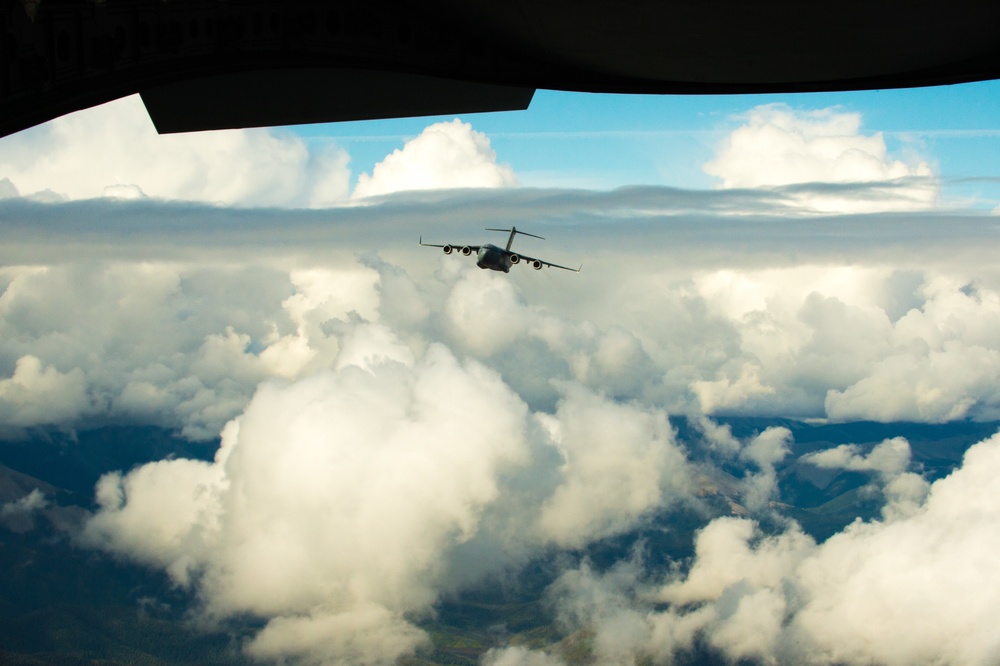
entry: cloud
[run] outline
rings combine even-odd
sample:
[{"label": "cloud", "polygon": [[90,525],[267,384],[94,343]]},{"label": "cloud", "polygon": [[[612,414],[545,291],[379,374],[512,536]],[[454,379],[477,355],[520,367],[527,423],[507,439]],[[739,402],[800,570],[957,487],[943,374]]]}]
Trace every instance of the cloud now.
[{"label": "cloud", "polygon": [[338,614],[314,614],[298,617],[281,617],[271,621],[247,646],[247,653],[255,659],[282,662],[293,659],[295,663],[320,665],[330,663],[331,659],[348,664],[393,664],[400,657],[412,654],[417,648],[430,644],[426,634],[382,607],[374,605]]},{"label": "cloud", "polygon": [[860,454],[860,447],[852,444],[842,445],[804,456],[800,459],[818,467],[844,469],[854,471],[875,471],[889,476],[901,473],[908,467],[910,460],[910,446],[904,438],[898,437],[881,442],[866,456]]},{"label": "cloud", "polygon": [[746,188],[779,187],[805,183],[823,183],[829,185],[866,183],[865,188],[836,188],[801,190],[790,188],[783,190],[806,208],[822,213],[868,212],[899,210],[923,210],[931,207],[937,198],[938,186],[927,163],[908,164],[890,157],[881,133],[861,135],[861,115],[832,108],[809,111],[795,110],[784,104],[769,104],[754,108],[740,118],[745,122],[727,137],[716,157],[704,165],[705,172],[721,179],[723,188]]},{"label": "cloud", "polygon": [[554,493],[543,503],[538,527],[546,538],[563,547],[580,547],[595,539],[622,533],[635,526],[643,515],[691,494],[690,473],[684,454],[675,443],[665,414],[651,413],[638,407],[614,404],[571,386],[555,412],[555,416],[545,422],[564,459],[560,472],[562,479]]},{"label": "cloud", "polygon": [[101,510],[87,526],[87,542],[164,568],[182,585],[197,580],[205,615],[219,617],[248,612],[271,620],[249,649],[260,656],[304,652],[332,658],[354,653],[357,663],[384,663],[424,640],[403,616],[428,611],[443,577],[441,554],[451,546],[475,538],[479,513],[499,495],[497,476],[506,468],[526,464],[526,407],[494,374],[477,364],[461,364],[443,348],[435,345],[411,367],[391,360],[365,369],[354,366],[323,372],[291,384],[264,383],[239,419],[228,425],[215,463],[180,460],[156,462],[128,473],[104,476],[97,489]]},{"label": "cloud", "polygon": [[51,366],[44,366],[36,356],[26,355],[18,359],[12,377],[0,381],[0,424],[6,429],[50,425],[72,424],[79,416],[87,413],[90,407],[83,373],[78,367],[64,373]]},{"label": "cloud", "polygon": [[[5,289],[0,297],[0,326],[5,342],[0,348],[0,362],[14,370],[8,378],[0,379],[0,424],[9,429],[48,425],[75,427],[103,421],[149,423],[178,429],[193,439],[214,439],[227,421],[241,412],[260,382],[269,377],[294,377],[333,365],[341,350],[338,336],[324,331],[324,324],[360,313],[375,317],[377,272],[357,264],[339,269],[278,271],[261,267],[198,267],[159,263],[84,264],[7,269]],[[352,354],[362,353],[355,344]]]},{"label": "cloud", "polygon": [[46,508],[49,503],[43,492],[40,489],[36,488],[26,495],[19,499],[0,505],[0,519],[4,519],[14,516],[33,513],[38,510]]},{"label": "cloud", "polygon": [[50,502],[43,491],[39,488],[34,488],[27,494],[15,500],[0,504],[0,525],[16,533],[22,533],[34,529],[35,525],[34,514],[49,508]]},{"label": "cloud", "polygon": [[354,199],[408,190],[463,188],[490,188],[507,187],[517,184],[514,172],[509,166],[497,164],[495,151],[491,149],[489,139],[482,133],[473,130],[471,124],[456,119],[450,122],[441,122],[428,126],[416,137],[375,165],[371,174],[361,173],[353,193]]},{"label": "cloud", "polygon": [[491,649],[483,656],[482,663],[486,666],[562,666],[564,662],[560,659],[542,652],[535,652],[523,647],[516,646],[502,649]]},{"label": "cloud", "polygon": [[[820,544],[793,525],[775,534],[765,534],[753,519],[728,517],[714,519],[698,533],[691,566],[657,581],[660,574],[643,571],[639,563],[624,563],[603,574],[584,566],[566,573],[551,589],[568,629],[594,633],[594,658],[601,663],[630,663],[639,658],[670,661],[701,646],[726,659],[779,664],[982,664],[991,662],[1000,648],[991,627],[1000,602],[998,572],[991,559],[1000,538],[1000,518],[994,501],[1000,470],[1000,438],[1000,434],[969,448],[961,468],[929,486],[929,492],[907,512],[886,515],[882,520],[859,521]],[[826,462],[899,471],[898,462],[881,463],[910,449],[904,439],[886,441],[864,459],[843,450],[817,457]],[[511,650],[505,663],[530,663],[521,652]]]},{"label": "cloud", "polygon": [[[781,405],[785,414],[824,415],[837,420],[909,420],[940,422],[970,417],[987,420],[994,417],[994,386],[988,378],[994,376],[998,341],[988,327],[998,311],[997,291],[971,286],[960,278],[929,274],[916,289],[893,271],[852,266],[828,268],[801,266],[756,272],[734,271],[709,272],[695,279],[698,289],[713,310],[730,320],[739,334],[741,354],[733,354],[712,378],[699,378],[692,385],[704,411],[719,413],[756,411],[766,404]],[[899,314],[898,302],[908,302],[909,311]]]},{"label": "cloud", "polygon": [[[225,427],[216,461],[166,460],[102,477],[95,493],[100,508],[86,526],[82,543],[161,568],[199,595],[202,618],[217,619],[248,613],[267,621],[247,648],[252,656],[317,663],[337,657],[355,663],[386,663],[423,645],[427,637],[411,623],[458,581],[477,582],[555,544],[574,547],[636,527],[647,512],[688,498],[690,473],[663,414],[615,404],[578,387],[568,387],[555,415],[532,414],[518,396],[492,371],[475,362],[461,363],[441,345],[431,345],[423,356],[404,362],[385,357],[316,373],[292,382],[263,382],[243,413]],[[356,334],[384,338],[386,332],[359,325]]]},{"label": "cloud", "polygon": [[511,187],[518,182],[510,166],[498,163],[488,137],[460,119],[433,124],[374,166],[371,174],[362,173],[352,194],[350,190],[349,154],[332,142],[308,143],[292,134],[270,129],[249,129],[158,135],[137,94],[65,116],[0,140],[0,199],[20,197],[47,202],[69,201],[102,197],[121,200],[152,199],[202,202],[217,205],[247,207],[320,208],[340,205],[348,200],[408,190]]},{"label": "cloud", "polygon": [[[7,432],[136,422],[171,428],[192,439],[224,438],[216,461],[169,460],[106,476],[96,489],[99,508],[86,530],[89,545],[163,570],[198,597],[201,620],[255,616],[263,627],[247,645],[248,655],[270,661],[388,663],[427,644],[417,624],[447,595],[519,567],[541,553],[578,549],[648,526],[653,515],[693,500],[700,479],[727,464],[732,498],[762,522],[727,517],[704,527],[695,558],[668,578],[635,560],[601,573],[581,565],[552,589],[567,630],[591,631],[601,663],[624,663],[705,649],[736,659],[797,664],[811,645],[819,662],[881,659],[860,632],[844,637],[823,634],[824,623],[867,600],[853,589],[879,584],[838,570],[832,548],[859,573],[889,547],[878,535],[899,529],[899,541],[940,551],[912,565],[934,576],[960,554],[943,551],[946,536],[978,552],[979,544],[943,533],[929,516],[939,490],[909,470],[909,450],[893,439],[870,452],[849,446],[806,461],[869,472],[887,500],[881,520],[859,524],[821,545],[771,515],[779,465],[791,447],[789,431],[778,427],[742,440],[706,418],[706,413],[921,420],[994,417],[1000,404],[994,385],[1000,282],[983,238],[983,217],[950,214],[846,216],[804,220],[792,216],[800,190],[709,192],[634,188],[605,193],[519,190],[413,192],[320,216],[307,211],[252,211],[166,203],[142,184],[144,197],[44,205],[14,198],[1,201],[0,420]],[[458,241],[482,227],[516,224],[551,238],[543,258],[580,257],[589,267],[581,275],[521,270],[502,276],[415,246],[414,230]],[[712,450],[696,465],[678,445],[666,416],[681,413],[697,418]],[[515,648],[491,652],[486,663],[558,664],[558,655]],[[952,661],[946,646],[913,653],[916,661]],[[476,147],[471,127],[451,122],[452,139]],[[962,517],[987,538],[991,525]],[[887,598],[903,597],[902,584],[886,586]],[[943,581],[965,591],[968,583],[944,575]],[[107,191],[138,195],[140,190],[124,185]]]},{"label": "cloud", "polygon": [[910,465],[911,453],[909,442],[901,437],[884,440],[873,448],[868,455],[862,455],[860,446],[851,444],[843,445],[803,456],[800,460],[818,467],[877,473],[881,478],[882,492],[888,502],[882,509],[883,516],[889,519],[896,518],[915,513],[925,499],[930,489],[928,483],[918,474],[907,471]]},{"label": "cloud", "polygon": [[[995,568],[986,564],[987,553],[995,547],[998,522],[996,513],[984,499],[995,491],[1000,440],[995,436],[968,450],[961,469],[932,485],[927,499],[917,512],[900,520],[859,524],[828,540],[817,554],[802,564],[798,573],[809,598],[794,625],[812,637],[830,661],[857,663],[863,659],[890,664],[946,662],[960,664],[987,663],[999,649],[987,626],[987,618],[1000,604]],[[881,599],[878,611],[864,600]]]},{"label": "cloud", "polygon": [[[198,619],[256,618],[261,628],[246,645],[247,655],[267,661],[389,663],[428,644],[419,624],[441,599],[555,551],[578,551],[645,527],[670,508],[694,506],[711,478],[745,518],[716,518],[701,529],[692,559],[669,571],[648,569],[639,555],[601,571],[585,562],[568,570],[549,591],[563,628],[591,643],[598,663],[668,660],[691,650],[764,663],[988,663],[996,653],[987,619],[996,617],[996,438],[973,447],[960,471],[932,485],[911,470],[909,444],[894,438],[869,449],[848,445],[803,458],[801,463],[868,473],[887,501],[880,520],[858,522],[821,544],[772,513],[779,467],[793,446],[786,427],[740,438],[708,417],[714,414],[920,421],[997,418],[1000,401],[994,382],[1000,345],[1000,282],[985,215],[945,212],[858,214],[802,219],[801,211],[924,210],[936,196],[930,170],[889,157],[881,135],[864,136],[856,114],[754,109],[710,166],[729,189],[711,192],[636,187],[604,192],[519,189],[482,134],[460,121],[433,125],[362,177],[354,196],[396,195],[324,213],[241,209],[165,201],[171,198],[250,205],[319,206],[347,198],[346,153],[314,153],[292,137],[261,131],[156,138],[135,99],[4,139],[0,197],[0,425],[5,434],[127,423],[161,425],[191,439],[223,438],[215,461],[165,460],[102,477],[84,543],[167,572],[198,599]],[[416,237],[479,241],[480,227],[512,224],[551,238],[538,255],[563,263],[586,262],[584,273],[518,271],[502,276],[415,246]],[[512,647],[484,657],[493,666],[558,664],[560,654]],[[667,414],[688,414],[707,442],[695,457],[678,444]],[[31,496],[0,511],[11,516],[45,499]]]},{"label": "cloud", "polygon": [[743,481],[743,500],[747,508],[754,512],[758,512],[767,506],[768,502],[775,498],[777,491],[777,474],[774,467],[788,455],[792,438],[791,431],[783,427],[769,427],[753,438],[740,454],[743,459],[751,462],[758,469],[756,473],[746,472]]},{"label": "cloud", "polygon": [[347,153],[337,147],[311,148],[294,136],[261,129],[220,131],[158,136],[138,95],[68,115],[0,140],[0,180],[6,183],[6,197],[18,192],[27,197],[51,191],[71,200],[99,197],[176,199],[242,206],[274,206],[313,207],[330,205],[347,197],[350,176]]},{"label": "cloud", "polygon": [[[759,269],[757,250],[721,269],[711,259],[733,228],[702,232],[699,248],[709,258],[701,268],[676,267],[672,252],[687,253],[696,245],[681,241],[647,264],[646,252],[675,235],[676,227],[667,224],[634,253],[615,236],[562,234],[572,253],[594,251],[595,271],[575,275],[520,271],[507,276],[479,270],[462,258],[428,254],[400,240],[384,246],[392,261],[369,254],[382,238],[405,237],[405,221],[394,222],[393,204],[347,210],[352,224],[384,215],[391,221],[371,236],[330,224],[314,230],[312,219],[292,217],[284,232],[309,239],[308,249],[266,243],[243,256],[200,235],[206,228],[255,223],[256,214],[211,213],[146,202],[115,202],[97,210],[110,216],[149,215],[141,233],[117,227],[125,255],[131,247],[190,250],[202,260],[93,258],[73,239],[90,237],[52,224],[60,216],[93,215],[92,203],[10,210],[13,239],[26,229],[25,243],[53,261],[32,266],[12,265],[0,271],[0,386],[5,386],[0,420],[8,430],[38,426],[81,427],[107,422],[151,423],[178,429],[191,438],[210,439],[246,406],[257,385],[268,378],[296,379],[322,369],[390,357],[406,364],[434,341],[491,366],[534,410],[553,412],[562,395],[553,380],[573,382],[620,402],[632,401],[674,414],[745,414],[850,419],[939,421],[996,418],[1000,397],[992,379],[1000,346],[1000,284],[987,261],[957,251],[951,265],[917,267],[869,260],[786,263]],[[966,244],[980,247],[975,230]]]}]

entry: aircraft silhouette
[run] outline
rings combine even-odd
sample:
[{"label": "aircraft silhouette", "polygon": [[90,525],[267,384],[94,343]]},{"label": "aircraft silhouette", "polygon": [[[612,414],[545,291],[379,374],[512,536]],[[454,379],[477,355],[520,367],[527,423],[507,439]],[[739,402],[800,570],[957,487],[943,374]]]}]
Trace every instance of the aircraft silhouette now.
[{"label": "aircraft silhouette", "polygon": [[582,267],[575,269],[513,252],[511,248],[515,235],[520,234],[545,240],[543,237],[517,230],[513,225],[510,229],[504,229],[486,228],[490,231],[510,232],[505,249],[489,243],[483,245],[423,244],[421,236],[419,244],[423,246],[443,248],[444,254],[450,254],[458,249],[464,257],[476,253],[478,266],[483,269],[488,269],[508,273],[512,265],[524,262],[539,271],[544,265],[575,272],[579,272]]}]

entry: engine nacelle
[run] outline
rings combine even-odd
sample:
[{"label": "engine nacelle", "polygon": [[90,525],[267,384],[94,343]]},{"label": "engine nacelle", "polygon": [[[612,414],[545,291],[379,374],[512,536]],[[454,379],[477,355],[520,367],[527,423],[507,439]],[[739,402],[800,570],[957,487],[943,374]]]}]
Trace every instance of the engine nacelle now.
[{"label": "engine nacelle", "polygon": [[531,266],[536,270],[540,270],[543,266],[542,262],[538,260],[535,260],[531,262]]},{"label": "engine nacelle", "polygon": [[449,245],[445,245],[444,247],[443,245],[443,252],[446,254],[450,255],[453,251],[453,247]]},{"label": "engine nacelle", "polygon": [[468,246],[466,246],[462,248],[461,253],[465,256],[470,256],[472,252],[472,248]]},{"label": "engine nacelle", "polygon": [[511,265],[517,264],[521,261],[519,255],[515,254],[511,254],[509,257]]}]

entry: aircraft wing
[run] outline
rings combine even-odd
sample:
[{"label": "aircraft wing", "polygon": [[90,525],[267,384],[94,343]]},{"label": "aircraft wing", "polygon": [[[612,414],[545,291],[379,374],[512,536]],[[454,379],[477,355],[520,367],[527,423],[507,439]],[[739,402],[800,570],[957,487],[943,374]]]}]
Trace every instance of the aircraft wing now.
[{"label": "aircraft wing", "polygon": [[508,254],[516,254],[521,260],[530,264],[534,262],[537,262],[545,266],[553,267],[571,271],[574,272],[580,272],[582,265],[576,269],[556,264],[524,255],[519,253],[508,251]]},{"label": "aircraft wing", "polygon": [[479,245],[467,245],[462,243],[454,244],[432,244],[422,243],[422,236],[419,241],[419,245],[428,247],[449,248],[460,252],[466,247],[470,249],[472,253],[477,253],[481,246]]}]

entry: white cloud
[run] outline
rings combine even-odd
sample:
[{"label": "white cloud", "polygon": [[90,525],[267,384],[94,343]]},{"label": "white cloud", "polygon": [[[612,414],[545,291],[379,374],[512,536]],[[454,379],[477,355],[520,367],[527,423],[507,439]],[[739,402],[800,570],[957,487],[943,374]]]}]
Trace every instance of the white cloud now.
[{"label": "white cloud", "polygon": [[891,519],[914,513],[924,501],[929,491],[929,485],[920,475],[907,471],[910,465],[911,453],[909,442],[901,436],[886,440],[875,446],[867,456],[861,455],[859,445],[847,444],[803,456],[800,460],[820,467],[843,469],[866,472],[875,472],[881,477],[882,491],[888,502],[882,509],[883,516]]},{"label": "white cloud", "polygon": [[18,359],[13,373],[10,378],[0,380],[0,424],[7,427],[20,428],[47,425],[57,425],[72,424],[79,416],[87,413],[90,407],[83,373],[78,367],[64,373],[50,365],[46,366],[35,356],[25,355]]},{"label": "white cloud", "polygon": [[860,447],[853,444],[842,445],[804,456],[800,459],[820,467],[845,469],[855,471],[874,471],[887,475],[896,475],[905,470],[910,463],[910,446],[904,438],[898,437],[883,441],[866,456],[860,455]]},{"label": "white cloud", "polygon": [[456,119],[450,122],[441,122],[428,126],[416,137],[375,165],[371,175],[361,174],[352,196],[359,198],[410,190],[465,188],[487,188],[508,187],[516,184],[515,174],[509,166],[497,164],[495,151],[491,149],[489,139],[482,133],[473,130],[471,124]]},{"label": "white cloud", "polygon": [[[940,422],[969,417],[987,419],[995,415],[996,389],[990,378],[996,375],[1000,342],[992,326],[999,325],[1000,301],[996,290],[972,286],[960,278],[928,273],[916,289],[906,285],[897,293],[897,274],[891,270],[853,266],[834,267],[799,266],[759,271],[710,271],[693,279],[711,309],[730,321],[739,337],[740,354],[731,354],[713,375],[698,377],[690,384],[703,410],[710,413],[749,413],[781,405],[776,413],[827,416],[834,419],[909,420]],[[908,302],[909,311],[899,314],[898,302]]]},{"label": "white cloud", "polygon": [[927,663],[981,664],[991,662],[1000,647],[992,631],[990,618],[1000,607],[1000,585],[996,568],[989,563],[1000,534],[1000,523],[994,501],[986,499],[996,493],[1000,440],[996,436],[968,450],[962,469],[933,484],[925,503],[916,513],[901,520],[854,525],[825,543],[815,556],[804,562],[797,572],[808,601],[795,619],[794,627],[811,636],[828,661],[898,664]]},{"label": "white cloud", "polygon": [[500,472],[526,463],[526,408],[493,373],[476,364],[461,364],[443,348],[435,345],[411,367],[391,361],[364,369],[353,367],[321,373],[293,384],[263,384],[242,416],[228,426],[215,463],[178,460],[149,464],[125,475],[105,475],[98,487],[99,512],[87,526],[86,539],[91,544],[165,568],[180,584],[190,584],[196,571],[207,616],[220,617],[248,612],[271,619],[249,648],[251,654],[268,657],[308,655],[309,664],[348,656],[353,663],[386,663],[423,641],[422,633],[403,619],[404,614],[427,611],[442,583],[442,553],[476,535],[480,512],[498,497]]},{"label": "white cloud", "polygon": [[[658,585],[655,574],[636,570],[634,563],[599,575],[585,566],[566,574],[551,588],[569,630],[586,629],[599,637],[626,623],[628,640],[606,644],[595,640],[594,655],[599,663],[633,663],[638,657],[670,662],[699,643],[710,646],[726,659],[778,664],[948,664],[973,665],[992,663],[1000,646],[992,627],[1000,604],[1000,573],[992,557],[1000,543],[1000,513],[994,500],[1000,483],[1000,434],[968,450],[961,468],[930,486],[929,492],[907,511],[887,515],[881,520],[854,523],[819,545],[794,525],[777,534],[765,535],[754,521],[733,517],[716,518],[698,533],[692,565]],[[897,461],[884,465],[878,460],[897,457],[906,440],[890,440],[866,459],[830,453],[828,463],[836,458],[855,466],[899,470]],[[654,610],[653,603],[670,604],[666,610]]]},{"label": "white cloud", "polygon": [[798,193],[794,189],[787,192],[805,208],[824,213],[840,213],[927,209],[933,205],[937,196],[938,186],[926,162],[907,164],[889,156],[881,133],[867,135],[861,134],[861,115],[832,108],[812,111],[797,111],[783,104],[769,104],[754,108],[742,117],[744,124],[729,135],[715,158],[703,166],[707,174],[721,178],[723,188],[777,187],[805,183],[844,184],[868,183],[865,189],[830,188],[825,192],[815,189]]},{"label": "white cloud", "polygon": [[49,503],[43,492],[40,489],[36,488],[26,495],[17,500],[5,503],[0,506],[0,519],[23,514],[29,514],[35,511],[45,508]]},{"label": "white cloud", "polygon": [[244,408],[257,385],[268,377],[298,378],[319,370],[391,358],[406,363],[435,341],[489,364],[535,409],[554,410],[561,393],[552,380],[572,381],[621,401],[637,401],[654,409],[693,414],[762,414],[850,419],[944,421],[960,418],[989,419],[1000,413],[1000,394],[993,379],[1000,352],[1000,289],[931,270],[809,265],[764,269],[703,270],[692,277],[665,278],[646,274],[641,266],[619,269],[623,283],[640,295],[650,317],[630,315],[631,303],[600,274],[582,285],[590,306],[562,293],[577,283],[534,272],[507,276],[480,270],[456,257],[443,257],[447,269],[414,280],[393,262],[336,258],[325,265],[278,257],[232,265],[215,260],[196,266],[164,261],[61,262],[48,267],[5,268],[0,305],[0,360],[8,376],[0,376],[0,421],[9,429],[39,426],[77,427],[111,418],[181,429],[188,436],[207,440]]},{"label": "white cloud", "polygon": [[635,526],[643,515],[693,491],[689,484],[690,472],[685,457],[676,444],[665,414],[647,411],[633,406],[615,404],[575,387],[569,387],[550,422],[550,431],[564,459],[559,485],[542,507],[538,525],[545,539],[564,547],[579,547],[595,539],[622,533]]},{"label": "white cloud", "polygon": [[509,282],[490,271],[477,270],[473,272],[465,272],[453,288],[445,306],[445,314],[458,339],[475,352],[488,355],[504,347],[514,344],[522,338],[533,317],[529,309]]},{"label": "white cloud", "polygon": [[256,659],[283,663],[291,659],[300,664],[318,666],[335,661],[346,664],[394,664],[399,657],[411,654],[419,647],[430,644],[426,634],[383,607],[372,605],[337,614],[317,612],[303,616],[281,617],[271,621],[247,646],[247,653]]},{"label": "white cloud", "polygon": [[564,662],[556,657],[542,652],[535,652],[523,647],[516,646],[502,649],[491,649],[483,656],[482,663],[486,666],[563,666]]},{"label": "white cloud", "polygon": [[[44,511],[50,506],[50,502],[45,493],[39,488],[34,488],[25,495],[15,500],[0,504],[0,525],[9,530],[16,533],[22,533],[27,532],[35,528],[35,513]],[[11,488],[6,489],[9,493]]]},{"label": "white cloud", "polygon": [[747,508],[754,512],[758,512],[767,506],[777,493],[777,477],[775,465],[784,459],[790,451],[789,446],[792,440],[792,432],[783,427],[769,427],[753,438],[741,452],[741,458],[751,461],[758,471],[754,473],[747,472],[743,480],[743,500]]},{"label": "white cloud", "polygon": [[175,199],[243,206],[324,206],[346,198],[350,176],[347,153],[333,146],[311,151],[301,139],[261,129],[218,131],[158,136],[138,95],[61,117],[32,129],[0,139],[0,177],[24,197],[50,191],[74,200],[98,197]]}]

